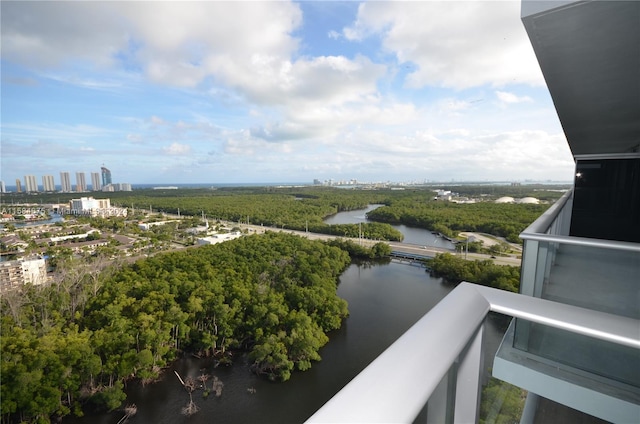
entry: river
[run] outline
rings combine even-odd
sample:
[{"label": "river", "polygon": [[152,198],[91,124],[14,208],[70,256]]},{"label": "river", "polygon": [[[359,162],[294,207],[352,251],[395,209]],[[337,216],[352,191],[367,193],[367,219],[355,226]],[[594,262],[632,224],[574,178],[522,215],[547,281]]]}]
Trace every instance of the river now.
[{"label": "river", "polygon": [[[401,232],[404,236],[403,242],[406,243],[432,247],[436,247],[454,250],[455,246],[449,241],[435,234],[428,230],[419,228],[408,227],[404,225],[392,225],[392,227]],[[323,221],[328,224],[345,224],[371,222],[366,218],[365,214],[383,205],[373,204],[364,209],[360,209],[351,211],[341,212],[327,218]]]},{"label": "river", "polygon": [[[130,423],[254,423],[298,423],[303,422],[449,292],[453,288],[430,275],[422,267],[393,262],[378,264],[351,264],[341,276],[337,290],[339,295],[348,301],[350,314],[340,329],[331,333],[329,342],[320,352],[323,361],[314,363],[309,371],[295,372],[290,380],[284,383],[273,383],[251,374],[245,357],[238,358],[233,366],[214,368],[211,361],[186,357],[175,362],[172,368],[165,371],[160,382],[143,387],[138,383],[129,383],[127,403],[136,403],[138,414],[130,419]],[[201,391],[194,392],[193,399],[200,409],[198,413],[188,418],[181,415],[181,409],[190,399],[174,374],[175,369],[183,377],[196,377],[202,373],[213,374],[224,383],[222,395],[204,398]],[[502,335],[498,328],[504,326],[504,321],[491,315],[487,322],[486,342],[490,353],[495,351]],[[115,411],[109,414],[94,415],[89,413],[81,419],[69,418],[64,422],[101,424],[116,423],[123,415],[123,411]],[[486,354],[488,367],[493,354]],[[426,231],[421,237],[435,237]],[[424,238],[422,244],[430,242]],[[256,393],[249,393],[250,387]]]}]

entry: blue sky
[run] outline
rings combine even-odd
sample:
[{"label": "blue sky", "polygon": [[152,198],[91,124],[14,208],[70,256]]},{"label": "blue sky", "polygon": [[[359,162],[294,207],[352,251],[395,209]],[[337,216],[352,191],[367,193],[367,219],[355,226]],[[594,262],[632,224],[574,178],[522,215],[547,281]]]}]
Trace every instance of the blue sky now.
[{"label": "blue sky", "polygon": [[25,175],[53,175],[59,185],[59,172],[97,172],[102,163],[112,171],[114,182],[166,183],[310,182],[314,179],[356,179],[360,181],[572,180],[573,160],[532,49],[519,18],[519,1],[323,2],[208,2],[1,2],[2,68],[0,178],[10,185]]}]

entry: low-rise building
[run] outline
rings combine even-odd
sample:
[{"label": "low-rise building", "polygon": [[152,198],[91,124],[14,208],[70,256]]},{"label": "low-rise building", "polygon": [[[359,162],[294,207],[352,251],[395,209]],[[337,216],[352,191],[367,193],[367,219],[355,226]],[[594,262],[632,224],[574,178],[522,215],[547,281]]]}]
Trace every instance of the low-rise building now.
[{"label": "low-rise building", "polygon": [[96,199],[92,197],[82,197],[78,199],[72,199],[69,203],[68,209],[61,209],[61,213],[66,214],[106,217],[113,216],[127,216],[127,208],[113,207],[110,203],[110,199]]},{"label": "low-rise building", "polygon": [[36,258],[34,259],[20,259],[12,261],[0,262],[0,293],[3,293],[14,288],[20,287],[26,284],[40,285],[45,283],[47,279],[46,272],[46,264],[44,258]]},{"label": "low-rise building", "polygon": [[75,253],[83,253],[81,252],[90,253],[94,253],[98,247],[106,246],[110,243],[105,239],[99,239],[97,240],[93,240],[74,243],[69,243],[58,245],[62,248],[67,248],[71,250]]},{"label": "low-rise building", "polygon": [[180,222],[177,220],[168,220],[164,221],[161,221],[145,223],[141,222],[138,223],[138,227],[142,230],[148,231],[151,227],[164,225],[167,224],[175,222]]},{"label": "low-rise building", "polygon": [[218,234],[197,239],[197,245],[205,245],[216,244],[241,237],[242,233],[238,231],[235,232],[222,234]]}]

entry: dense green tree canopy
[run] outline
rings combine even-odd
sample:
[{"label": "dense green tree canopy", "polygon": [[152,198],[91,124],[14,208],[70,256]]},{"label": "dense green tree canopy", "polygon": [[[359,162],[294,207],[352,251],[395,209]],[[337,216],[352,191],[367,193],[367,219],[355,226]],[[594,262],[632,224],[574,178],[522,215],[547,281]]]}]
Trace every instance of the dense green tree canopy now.
[{"label": "dense green tree canopy", "polygon": [[468,261],[459,256],[455,256],[450,254],[438,254],[436,257],[428,261],[428,265],[433,273],[443,277],[456,284],[462,281],[466,281],[517,293],[519,291],[520,277],[520,267],[497,265],[490,260],[484,260]]},{"label": "dense green tree canopy", "polygon": [[454,238],[460,231],[472,231],[481,232],[503,237],[512,242],[519,242],[519,234],[549,207],[545,204],[498,204],[491,202],[485,202],[470,204],[459,204],[442,201],[431,201],[409,198],[410,199],[393,200],[389,205],[378,208],[368,213],[368,218],[377,221],[392,224],[404,224],[408,226],[423,228],[438,232]]},{"label": "dense green tree canopy", "polygon": [[46,287],[26,286],[23,291],[4,294],[2,298],[2,336],[0,340],[2,357],[2,421],[48,422],[50,416],[61,416],[81,411],[81,404],[87,399],[106,409],[117,408],[124,399],[123,382],[132,377],[151,380],[184,350],[203,355],[213,355],[223,362],[230,362],[230,353],[237,350],[248,350],[254,371],[275,380],[287,380],[294,370],[305,370],[320,358],[318,351],[328,340],[327,332],[340,327],[347,313],[347,303],[336,295],[337,277],[350,262],[349,253],[338,247],[285,233],[267,232],[216,245],[157,255],[124,267],[106,277],[96,289],[89,274]]}]

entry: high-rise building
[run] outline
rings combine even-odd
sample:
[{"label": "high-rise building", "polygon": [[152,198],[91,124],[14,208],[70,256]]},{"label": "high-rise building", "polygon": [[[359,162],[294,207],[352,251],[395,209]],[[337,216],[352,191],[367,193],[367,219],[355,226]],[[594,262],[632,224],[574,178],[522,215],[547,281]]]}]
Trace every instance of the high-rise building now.
[{"label": "high-rise building", "polygon": [[103,166],[101,167],[102,181],[102,185],[105,186],[112,184],[112,180],[111,171],[105,167]]},{"label": "high-rise building", "polygon": [[[640,92],[639,87],[640,57],[638,53],[640,1],[554,1],[522,0],[522,20],[538,60],[575,163],[573,188],[519,235],[524,240],[519,294],[463,283],[456,288],[306,422],[333,422],[360,421],[413,422],[419,415],[427,422],[478,422],[483,381],[484,331],[489,310],[514,317],[492,362],[492,376],[520,388],[526,396],[519,423],[640,422],[640,214]],[[499,399],[488,408],[494,410],[492,421],[499,421]]]},{"label": "high-rise building", "polygon": [[55,191],[55,187],[54,178],[52,175],[43,175],[42,178],[43,187],[43,191],[47,192],[51,192]]},{"label": "high-rise building", "polygon": [[85,172],[76,172],[76,192],[83,192],[87,191],[86,178]]},{"label": "high-rise building", "polygon": [[25,184],[25,191],[28,192],[37,192],[38,190],[38,186],[37,181],[35,175],[26,175],[24,176]]},{"label": "high-rise building", "polygon": [[91,175],[92,187],[92,191],[100,191],[102,187],[100,178],[100,174],[97,172],[92,172]]},{"label": "high-rise building", "polygon": [[16,192],[18,193],[22,192],[22,186],[21,181],[18,177],[16,180]]},{"label": "high-rise building", "polygon": [[6,188],[5,183],[4,181],[0,181],[0,193],[6,193]]},{"label": "high-rise building", "polygon": [[60,172],[61,184],[61,191],[64,192],[71,192],[71,186],[70,173],[68,172]]},{"label": "high-rise building", "polygon": [[114,190],[117,191],[132,191],[132,188],[130,183],[116,183],[111,185],[114,186]]}]

